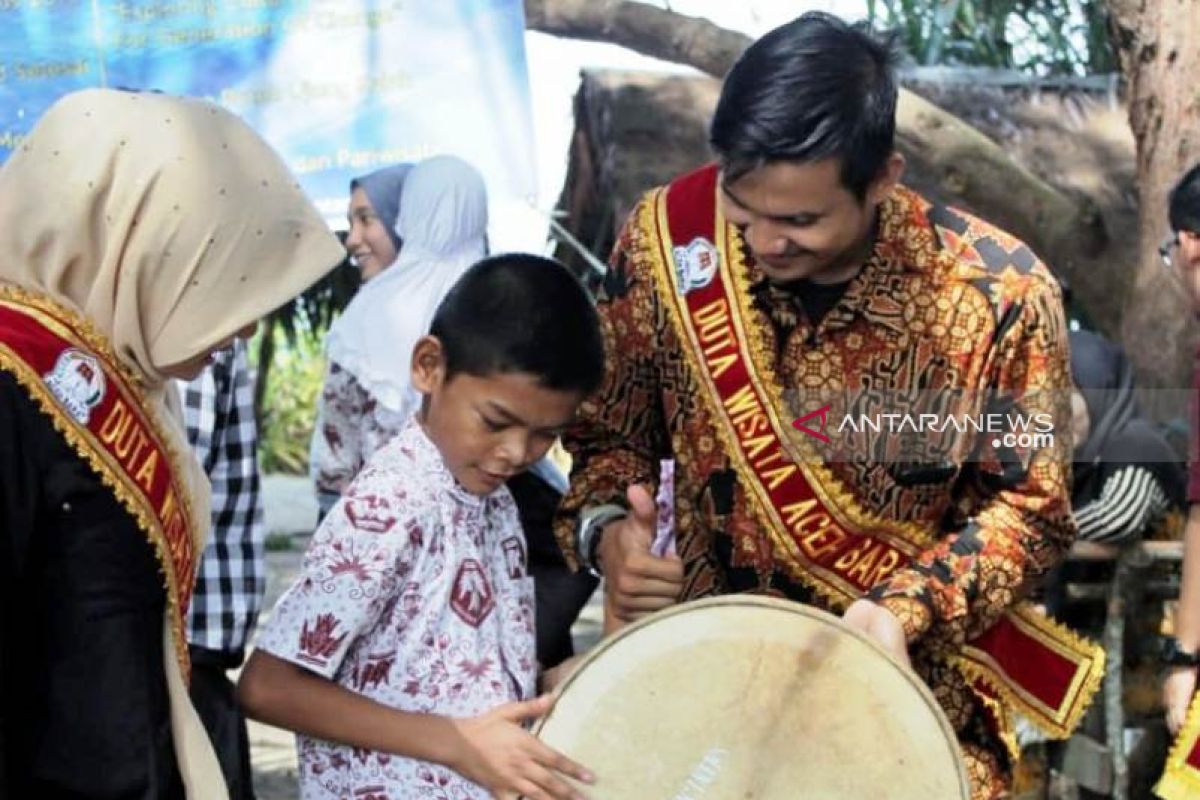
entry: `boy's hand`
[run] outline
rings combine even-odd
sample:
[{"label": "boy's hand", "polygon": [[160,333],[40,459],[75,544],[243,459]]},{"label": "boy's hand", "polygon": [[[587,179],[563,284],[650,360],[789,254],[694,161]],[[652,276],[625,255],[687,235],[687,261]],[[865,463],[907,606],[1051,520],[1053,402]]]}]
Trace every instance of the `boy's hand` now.
[{"label": "boy's hand", "polygon": [[570,787],[559,775],[566,775],[584,783],[592,783],[595,779],[588,770],[545,745],[521,727],[522,722],[546,715],[553,703],[553,698],[545,694],[537,699],[507,704],[479,717],[455,721],[465,746],[451,767],[504,800],[521,797],[531,800],[584,800],[583,796]]},{"label": "boy's hand", "polygon": [[605,577],[605,609],[617,623],[628,622],[675,604],[683,585],[683,562],[675,555],[659,557],[651,554],[657,521],[657,509],[654,499],[644,485],[635,485],[626,490],[630,506],[630,515],[606,526],[599,544],[599,562]]}]

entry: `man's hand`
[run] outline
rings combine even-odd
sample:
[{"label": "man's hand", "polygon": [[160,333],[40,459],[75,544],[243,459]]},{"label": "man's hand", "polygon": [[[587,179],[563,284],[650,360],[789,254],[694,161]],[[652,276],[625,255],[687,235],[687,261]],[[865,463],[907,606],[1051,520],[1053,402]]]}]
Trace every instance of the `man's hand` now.
[{"label": "man's hand", "polygon": [[553,697],[544,695],[534,700],[506,704],[480,716],[455,722],[463,741],[461,751],[450,766],[465,777],[484,787],[496,797],[505,798],[527,797],[531,800],[584,800],[583,796],[571,788],[560,776],[565,775],[590,785],[595,779],[585,768],[545,745],[521,727],[522,722],[544,716],[553,704]]},{"label": "man's hand", "polygon": [[1167,725],[1172,735],[1176,735],[1183,726],[1187,712],[1196,690],[1197,682],[1197,667],[1178,666],[1170,668],[1163,686],[1163,700]]},{"label": "man's hand", "polygon": [[900,620],[885,607],[869,600],[859,599],[848,607],[843,616],[843,621],[852,627],[862,631],[877,642],[902,663],[911,669],[911,662],[909,656],[905,634]]},{"label": "man's hand", "polygon": [[683,564],[675,554],[659,557],[651,555],[651,546],[655,536],[657,509],[653,498],[645,486],[635,485],[626,490],[631,510],[627,517],[608,524],[602,532],[598,552],[598,560],[605,579],[605,611],[610,620],[605,620],[607,630],[675,604],[683,585]]}]

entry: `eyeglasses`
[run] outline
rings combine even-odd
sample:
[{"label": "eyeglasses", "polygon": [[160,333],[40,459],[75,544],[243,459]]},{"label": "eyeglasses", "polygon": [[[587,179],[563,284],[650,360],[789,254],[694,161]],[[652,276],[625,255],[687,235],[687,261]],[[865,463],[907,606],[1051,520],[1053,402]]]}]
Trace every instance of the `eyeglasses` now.
[{"label": "eyeglasses", "polygon": [[1173,253],[1179,246],[1178,232],[1171,232],[1162,241],[1158,247],[1158,252],[1163,263],[1166,267],[1170,269],[1174,267],[1173,260]]}]

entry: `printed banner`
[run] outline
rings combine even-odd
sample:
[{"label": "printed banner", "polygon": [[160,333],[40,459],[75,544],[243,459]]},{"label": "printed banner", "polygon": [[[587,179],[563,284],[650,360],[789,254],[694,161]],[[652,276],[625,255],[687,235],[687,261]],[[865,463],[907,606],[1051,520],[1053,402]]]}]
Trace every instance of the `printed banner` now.
[{"label": "printed banner", "polygon": [[22,140],[45,109],[64,93],[88,87],[130,88],[207,97],[239,114],[279,150],[326,218],[343,228],[349,179],[384,165],[440,153],[455,153],[473,163],[485,175],[491,201],[493,250],[523,246],[506,238],[520,234],[512,220],[525,218],[536,187],[531,108],[524,45],[524,14],[521,0],[188,0],[0,0],[0,161]]}]

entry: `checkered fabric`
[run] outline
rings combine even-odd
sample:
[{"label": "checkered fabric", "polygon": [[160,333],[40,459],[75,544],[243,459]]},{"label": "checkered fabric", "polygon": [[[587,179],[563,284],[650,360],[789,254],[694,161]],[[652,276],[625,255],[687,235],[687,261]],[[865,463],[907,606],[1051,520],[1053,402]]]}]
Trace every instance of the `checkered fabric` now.
[{"label": "checkered fabric", "polygon": [[239,339],[234,346],[215,355],[212,365],[190,383],[179,383],[189,441],[212,482],[212,531],[200,563],[190,611],[189,643],[228,653],[239,653],[247,645],[263,601],[265,582],[263,516],[256,451],[257,432],[253,402],[253,380],[247,360],[245,343]]}]

